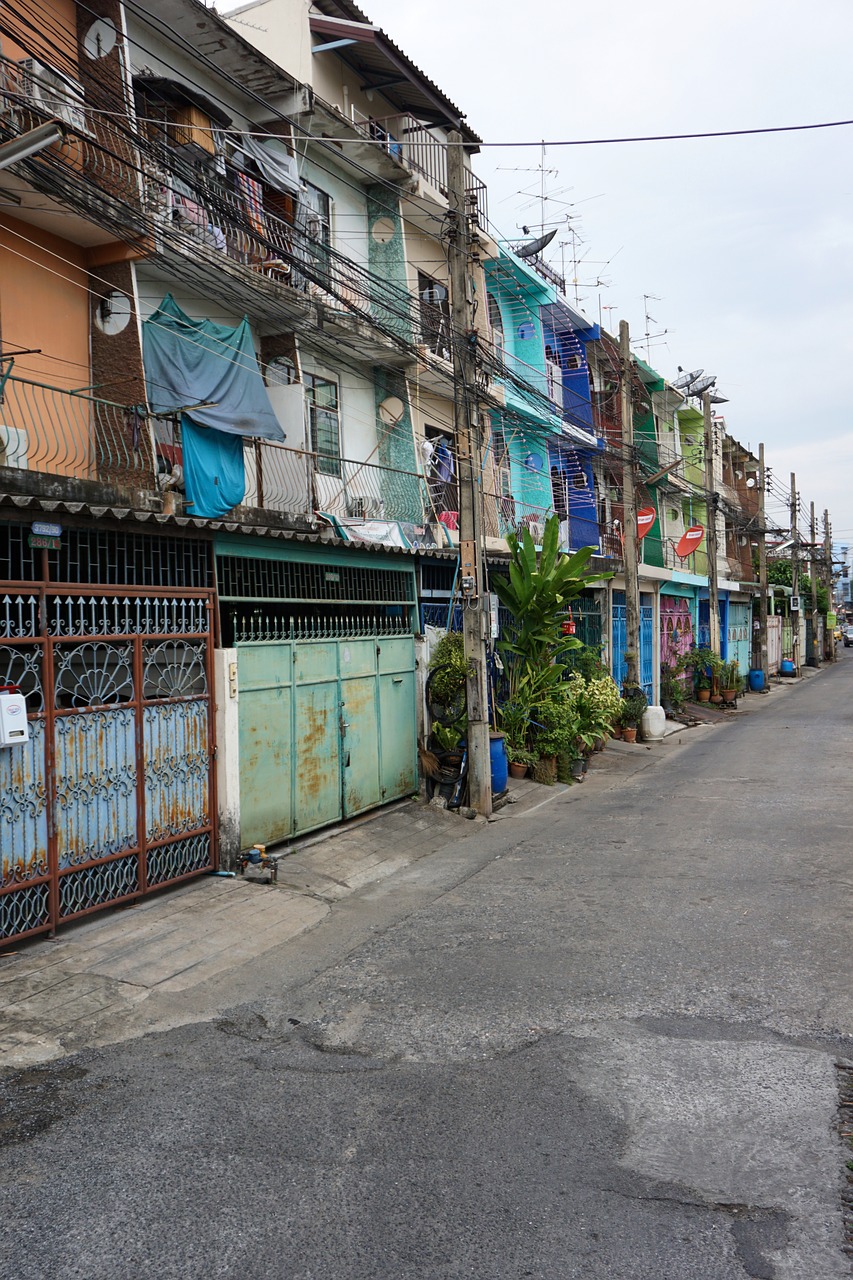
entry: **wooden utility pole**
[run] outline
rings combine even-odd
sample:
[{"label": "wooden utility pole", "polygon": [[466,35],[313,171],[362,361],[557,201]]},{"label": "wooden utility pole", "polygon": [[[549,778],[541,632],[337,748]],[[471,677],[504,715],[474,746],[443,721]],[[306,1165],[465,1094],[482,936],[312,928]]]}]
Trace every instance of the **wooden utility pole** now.
[{"label": "wooden utility pole", "polygon": [[799,632],[800,613],[799,606],[799,567],[798,498],[795,473],[791,472],[790,512],[792,545],[791,550],[791,569],[792,601],[796,598],[798,606],[796,612],[791,608],[793,659],[796,675],[800,673]]},{"label": "wooden utility pole", "polygon": [[817,568],[816,563],[817,559],[816,540],[817,533],[815,509],[813,500],[810,505],[810,576],[811,598],[812,640],[810,651],[807,657],[808,665],[816,667],[820,665],[821,657],[818,647],[818,623]]},{"label": "wooden utility pole", "polygon": [[759,488],[758,501],[759,523],[758,546],[760,595],[759,600],[759,640],[760,664],[764,677],[764,687],[768,688],[769,672],[768,647],[768,583],[767,572],[765,495],[766,491],[766,478],[764,445],[762,442],[759,446]]},{"label": "wooden utility pole", "polygon": [[454,371],[454,420],[459,469],[459,580],[462,605],[464,651],[468,667],[467,686],[467,742],[470,807],[486,817],[492,812],[490,746],[488,714],[486,646],[487,602],[482,527],[481,450],[478,400],[476,390],[476,352],[473,301],[474,294],[470,271],[470,245],[462,136],[457,130],[448,134],[447,157],[448,214],[450,223],[449,256],[451,291],[451,341]]},{"label": "wooden utility pole", "polygon": [[707,521],[706,540],[708,560],[709,598],[709,646],[713,653],[720,655],[721,651],[717,556],[717,495],[714,476],[715,436],[710,401],[710,391],[704,391],[703,396],[705,489],[707,496]]},{"label": "wooden utility pole", "polygon": [[626,609],[625,688],[632,689],[640,685],[639,647],[640,643],[640,609],[637,512],[634,469],[632,371],[629,326],[626,321],[620,321],[620,385],[623,491],[623,543]]}]

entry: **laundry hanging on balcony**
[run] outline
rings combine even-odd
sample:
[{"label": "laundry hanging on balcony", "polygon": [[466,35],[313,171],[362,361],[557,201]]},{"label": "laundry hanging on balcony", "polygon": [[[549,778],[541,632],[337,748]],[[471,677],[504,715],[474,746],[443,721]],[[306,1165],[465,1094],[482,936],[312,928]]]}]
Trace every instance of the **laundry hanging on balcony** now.
[{"label": "laundry hanging on balcony", "polygon": [[234,328],[188,317],[169,294],[143,326],[143,357],[149,406],[154,414],[181,419],[184,478],[189,513],[210,518],[222,515],[242,500],[244,493],[242,437],[250,437],[282,442],[285,436],[272,408],[260,371],[247,318]]},{"label": "laundry hanging on balcony", "polygon": [[297,196],[303,191],[303,185],[299,178],[295,159],[288,151],[284,144],[273,139],[262,142],[257,140],[250,135],[241,133],[230,135],[236,149],[232,159],[235,167],[259,173],[262,178],[276,190],[292,196]]}]

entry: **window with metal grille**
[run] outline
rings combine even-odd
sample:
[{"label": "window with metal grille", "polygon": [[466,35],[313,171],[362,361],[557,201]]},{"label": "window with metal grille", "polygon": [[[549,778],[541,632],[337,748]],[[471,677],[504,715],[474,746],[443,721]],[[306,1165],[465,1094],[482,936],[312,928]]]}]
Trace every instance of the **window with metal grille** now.
[{"label": "window with metal grille", "polygon": [[411,604],[414,600],[414,585],[412,572],[338,564],[331,565],[306,562],[261,559],[224,555],[217,558],[219,593],[223,599],[306,602],[326,601],[347,604],[363,602],[390,604]]},{"label": "window with metal grille", "polygon": [[340,413],[338,385],[335,380],[315,374],[304,374],[306,402],[308,408],[311,448],[317,456],[318,473],[337,477],[341,476],[340,447]]},{"label": "window with metal grille", "polygon": [[[206,588],[212,585],[209,543],[200,539],[158,536],[131,530],[115,530],[66,526],[63,530],[59,548],[48,552],[48,580],[55,583],[74,583],[98,585]],[[0,578],[9,581],[40,581],[42,577],[41,552],[28,547],[29,525],[0,522]]]},{"label": "window with metal grille", "polygon": [[27,539],[31,531],[30,527],[22,524],[0,523],[0,580],[13,581],[36,581],[41,579],[41,552],[29,547]]}]

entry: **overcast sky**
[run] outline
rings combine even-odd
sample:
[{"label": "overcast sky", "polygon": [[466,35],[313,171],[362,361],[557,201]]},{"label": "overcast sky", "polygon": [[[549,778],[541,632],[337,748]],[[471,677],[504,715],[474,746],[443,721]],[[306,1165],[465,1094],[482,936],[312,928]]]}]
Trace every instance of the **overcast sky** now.
[{"label": "overcast sky", "polygon": [[[795,134],[595,147],[554,147],[546,152],[547,182],[547,222],[572,214],[587,257],[580,270],[582,308],[615,332],[628,319],[635,350],[645,356],[643,294],[651,294],[652,334],[668,333],[651,346],[650,362],[672,380],[678,365],[717,374],[728,431],[754,450],[763,439],[776,484],[787,490],[794,469],[804,506],[829,507],[836,538],[853,542],[853,427],[851,378],[853,338],[853,126]],[[648,0],[644,5],[615,0],[604,6],[544,0],[529,6],[493,0],[363,0],[362,8],[461,107],[471,127],[487,141],[558,140],[772,126],[853,118],[850,60],[853,43],[852,0],[814,0],[807,6],[788,0]],[[542,152],[533,148],[485,149],[473,159],[475,171],[488,182],[491,220],[508,235],[541,222],[538,199],[531,205],[513,192],[539,183],[538,174],[506,170],[539,166]],[[565,248],[566,274],[571,275],[571,248]],[[561,229],[554,244],[571,236]]]}]

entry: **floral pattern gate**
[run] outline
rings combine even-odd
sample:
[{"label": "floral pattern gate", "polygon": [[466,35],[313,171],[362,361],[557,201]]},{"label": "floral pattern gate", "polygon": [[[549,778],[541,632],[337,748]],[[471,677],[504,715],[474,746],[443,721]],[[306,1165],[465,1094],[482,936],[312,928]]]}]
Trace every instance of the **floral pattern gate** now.
[{"label": "floral pattern gate", "polygon": [[0,684],[17,684],[26,699],[31,740],[23,746],[0,749],[0,939],[19,938],[54,930],[60,923],[214,868],[216,855],[213,825],[211,597],[207,591],[131,591],[78,587],[72,592],[40,585],[0,595]]}]

